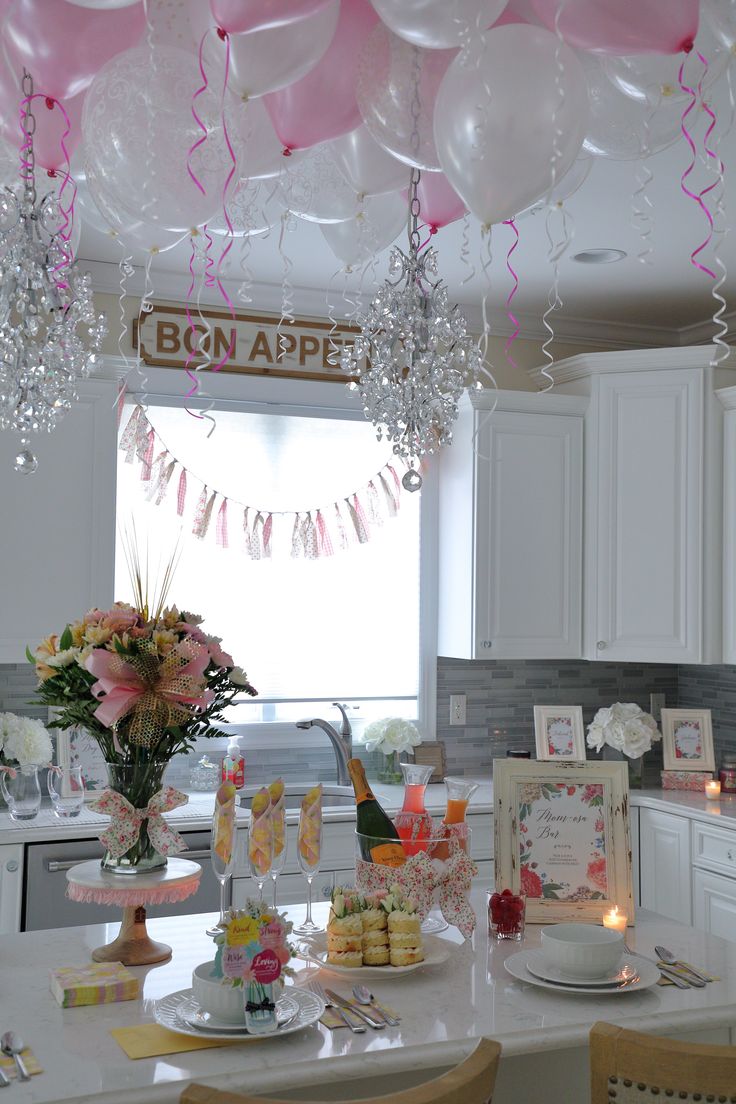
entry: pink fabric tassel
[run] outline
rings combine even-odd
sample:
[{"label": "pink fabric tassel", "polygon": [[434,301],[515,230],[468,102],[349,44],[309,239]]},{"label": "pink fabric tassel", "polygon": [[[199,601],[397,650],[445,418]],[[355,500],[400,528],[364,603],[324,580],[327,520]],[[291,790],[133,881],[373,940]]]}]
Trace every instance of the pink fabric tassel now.
[{"label": "pink fabric tassel", "polygon": [[251,557],[255,560],[261,560],[263,552],[263,535],[264,521],[262,513],[258,511],[254,520],[251,536]]},{"label": "pink fabric tassel", "polygon": [[263,554],[264,558],[270,559],[272,555],[272,546],[273,516],[270,512],[265,521],[263,531]]},{"label": "pink fabric tassel", "polygon": [[336,524],[337,524],[340,547],[342,550],[346,550],[349,546],[349,541],[346,528],[340,511],[339,504],[335,503]]},{"label": "pink fabric tassel", "polygon": [[137,405],[134,409],[128,422],[120,438],[119,449],[126,453],[125,463],[132,463],[134,458],[136,446],[138,422],[143,411],[141,406]]},{"label": "pink fabric tassel", "polygon": [[401,494],[401,484],[395,469],[391,464],[387,464],[386,467],[392,477],[395,487],[395,496],[398,510],[398,505]]},{"label": "pink fabric tassel", "polygon": [[380,472],[378,477],[385,495],[389,517],[393,517],[397,516],[398,510],[398,503],[390,486],[387,480],[383,474]]},{"label": "pink fabric tassel", "polygon": [[158,490],[159,483],[165,467],[165,460],[168,452],[164,449],[155,459],[152,464],[151,476],[149,481],[150,485],[146,493],[146,500],[151,502]]},{"label": "pink fabric tassel", "polygon": [[367,542],[369,537],[360,515],[353,504],[347,499],[345,499],[349,515],[359,543],[363,544]]},{"label": "pink fabric tassel", "polygon": [[368,520],[363,506],[356,492],[353,496],[352,503],[358,518],[366,534],[366,540],[369,540],[369,529]]},{"label": "pink fabric tassel", "polygon": [[201,537],[201,529],[206,509],[208,489],[205,484],[200,494],[195,511],[194,523],[192,530],[193,535],[197,537]]},{"label": "pink fabric tassel", "polygon": [[210,523],[215,501],[217,496],[217,492],[213,491],[207,504],[202,520],[201,531],[198,535],[203,540],[209,529]]},{"label": "pink fabric tassel", "polygon": [[367,497],[368,518],[371,524],[377,526],[382,526],[384,521],[380,507],[380,500],[378,491],[373,480],[368,483],[367,492]]},{"label": "pink fabric tassel", "polygon": [[148,481],[151,479],[153,463],[153,457],[155,445],[155,435],[153,429],[150,429],[147,435],[147,443],[145,452],[142,460],[141,475],[140,474],[141,481]]},{"label": "pink fabric tassel", "polygon": [[248,556],[252,558],[251,537],[249,523],[249,508],[245,507],[243,515],[243,530],[245,551]]},{"label": "pink fabric tassel", "polygon": [[299,558],[302,554],[301,532],[300,523],[300,516],[298,512],[295,516],[292,532],[291,545],[291,558]]},{"label": "pink fabric tassel", "polygon": [[227,512],[227,507],[228,499],[224,498],[219,509],[218,513],[216,531],[216,538],[218,546],[225,548],[229,548],[228,541]]},{"label": "pink fabric tassel", "polygon": [[319,554],[318,547],[318,536],[315,524],[310,513],[308,513],[302,527],[302,537],[304,548],[304,553],[307,559],[317,559]]},{"label": "pink fabric tassel", "polygon": [[334,551],[329,533],[323,516],[321,510],[318,510],[315,517],[317,531],[318,549],[318,557],[333,556]]},{"label": "pink fabric tassel", "polygon": [[182,469],[179,479],[177,494],[177,515],[181,517],[184,513],[186,501],[187,485],[187,476],[186,469]]},{"label": "pink fabric tassel", "polygon": [[124,411],[126,392],[126,384],[124,379],[120,385],[118,393],[117,408],[117,426],[120,427]]},{"label": "pink fabric tassel", "polygon": [[176,464],[176,460],[172,460],[160,476],[158,488],[155,500],[155,505],[160,506],[164,498],[173,474]]}]

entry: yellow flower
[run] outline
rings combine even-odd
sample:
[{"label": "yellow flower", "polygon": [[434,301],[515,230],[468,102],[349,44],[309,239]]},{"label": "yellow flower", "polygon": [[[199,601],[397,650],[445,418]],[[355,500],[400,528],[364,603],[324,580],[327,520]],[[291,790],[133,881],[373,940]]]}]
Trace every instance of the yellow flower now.
[{"label": "yellow flower", "polygon": [[172,629],[180,620],[180,614],[176,606],[164,609],[160,618],[160,622],[164,625],[165,629]]},{"label": "yellow flower", "polygon": [[72,638],[72,642],[75,647],[81,647],[83,643],[85,634],[86,627],[83,622],[75,622],[70,627]]},{"label": "yellow flower", "polygon": [[152,639],[160,655],[165,655],[169,653],[177,642],[177,636],[171,631],[167,629],[154,631],[152,635]]},{"label": "yellow flower", "polygon": [[36,663],[35,666],[36,674],[40,682],[45,681],[56,676],[59,672],[49,666],[46,661],[57,653],[58,636],[54,634],[47,637],[40,643],[35,652]]},{"label": "yellow flower", "polygon": [[100,625],[87,626],[84,636],[85,641],[89,644],[95,646],[103,645],[109,641],[112,635],[111,630]]}]

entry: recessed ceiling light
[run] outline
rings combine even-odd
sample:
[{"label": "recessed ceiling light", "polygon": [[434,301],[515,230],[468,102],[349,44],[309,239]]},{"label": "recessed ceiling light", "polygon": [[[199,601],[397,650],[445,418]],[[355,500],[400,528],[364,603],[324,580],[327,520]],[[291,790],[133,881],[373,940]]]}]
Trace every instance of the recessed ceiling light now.
[{"label": "recessed ceiling light", "polygon": [[584,264],[605,264],[617,262],[627,257],[627,253],[621,250],[609,248],[588,249],[573,255],[572,260]]}]

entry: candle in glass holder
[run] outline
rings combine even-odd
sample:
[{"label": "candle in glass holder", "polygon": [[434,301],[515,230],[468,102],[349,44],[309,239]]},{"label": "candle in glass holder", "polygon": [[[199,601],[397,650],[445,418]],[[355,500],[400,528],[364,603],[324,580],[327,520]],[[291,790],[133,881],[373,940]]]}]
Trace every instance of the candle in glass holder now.
[{"label": "candle in glass holder", "polygon": [[625,932],[627,924],[627,917],[625,913],[619,912],[618,907],[614,906],[610,911],[604,913],[602,918],[603,926],[606,928],[622,932]]},{"label": "candle in glass holder", "polygon": [[705,782],[705,796],[711,799],[716,799],[720,797],[721,789],[721,782],[718,780],[710,780]]}]

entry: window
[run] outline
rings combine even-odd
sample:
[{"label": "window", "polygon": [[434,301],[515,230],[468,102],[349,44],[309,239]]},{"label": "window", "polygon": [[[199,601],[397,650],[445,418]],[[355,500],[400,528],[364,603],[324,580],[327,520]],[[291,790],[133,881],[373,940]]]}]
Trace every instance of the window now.
[{"label": "window", "polygon": [[[127,599],[131,591],[120,537],[133,522],[142,554],[147,547],[152,580],[179,540],[181,556],[169,597],[182,607],[205,616],[204,630],[216,633],[259,690],[259,697],[236,707],[233,723],[287,722],[322,711],[305,703],[343,701],[360,704],[356,720],[394,714],[421,719],[420,535],[423,510],[421,494],[401,493],[399,514],[370,529],[371,539],[362,545],[355,538],[343,497],[364,487],[391,458],[390,446],[376,441],[374,429],[361,417],[347,411],[266,412],[262,409],[217,410],[215,431],[207,438],[209,424],[171,405],[158,405],[149,399],[148,418],[166,448],[188,469],[185,517],[176,516],[178,467],[160,507],[148,502],[138,463],[127,465],[119,452],[117,518],[116,596]],[[323,508],[336,554],[316,559],[292,558],[291,540],[295,510]],[[202,541],[192,535],[192,517],[204,483],[228,496],[228,549],[219,548],[216,538],[217,499],[208,533]],[[244,551],[243,504],[274,512],[271,559],[253,561]],[[348,549],[338,552],[339,533],[333,519],[336,500],[351,538]],[[132,408],[127,407],[120,426],[125,427]]]}]

